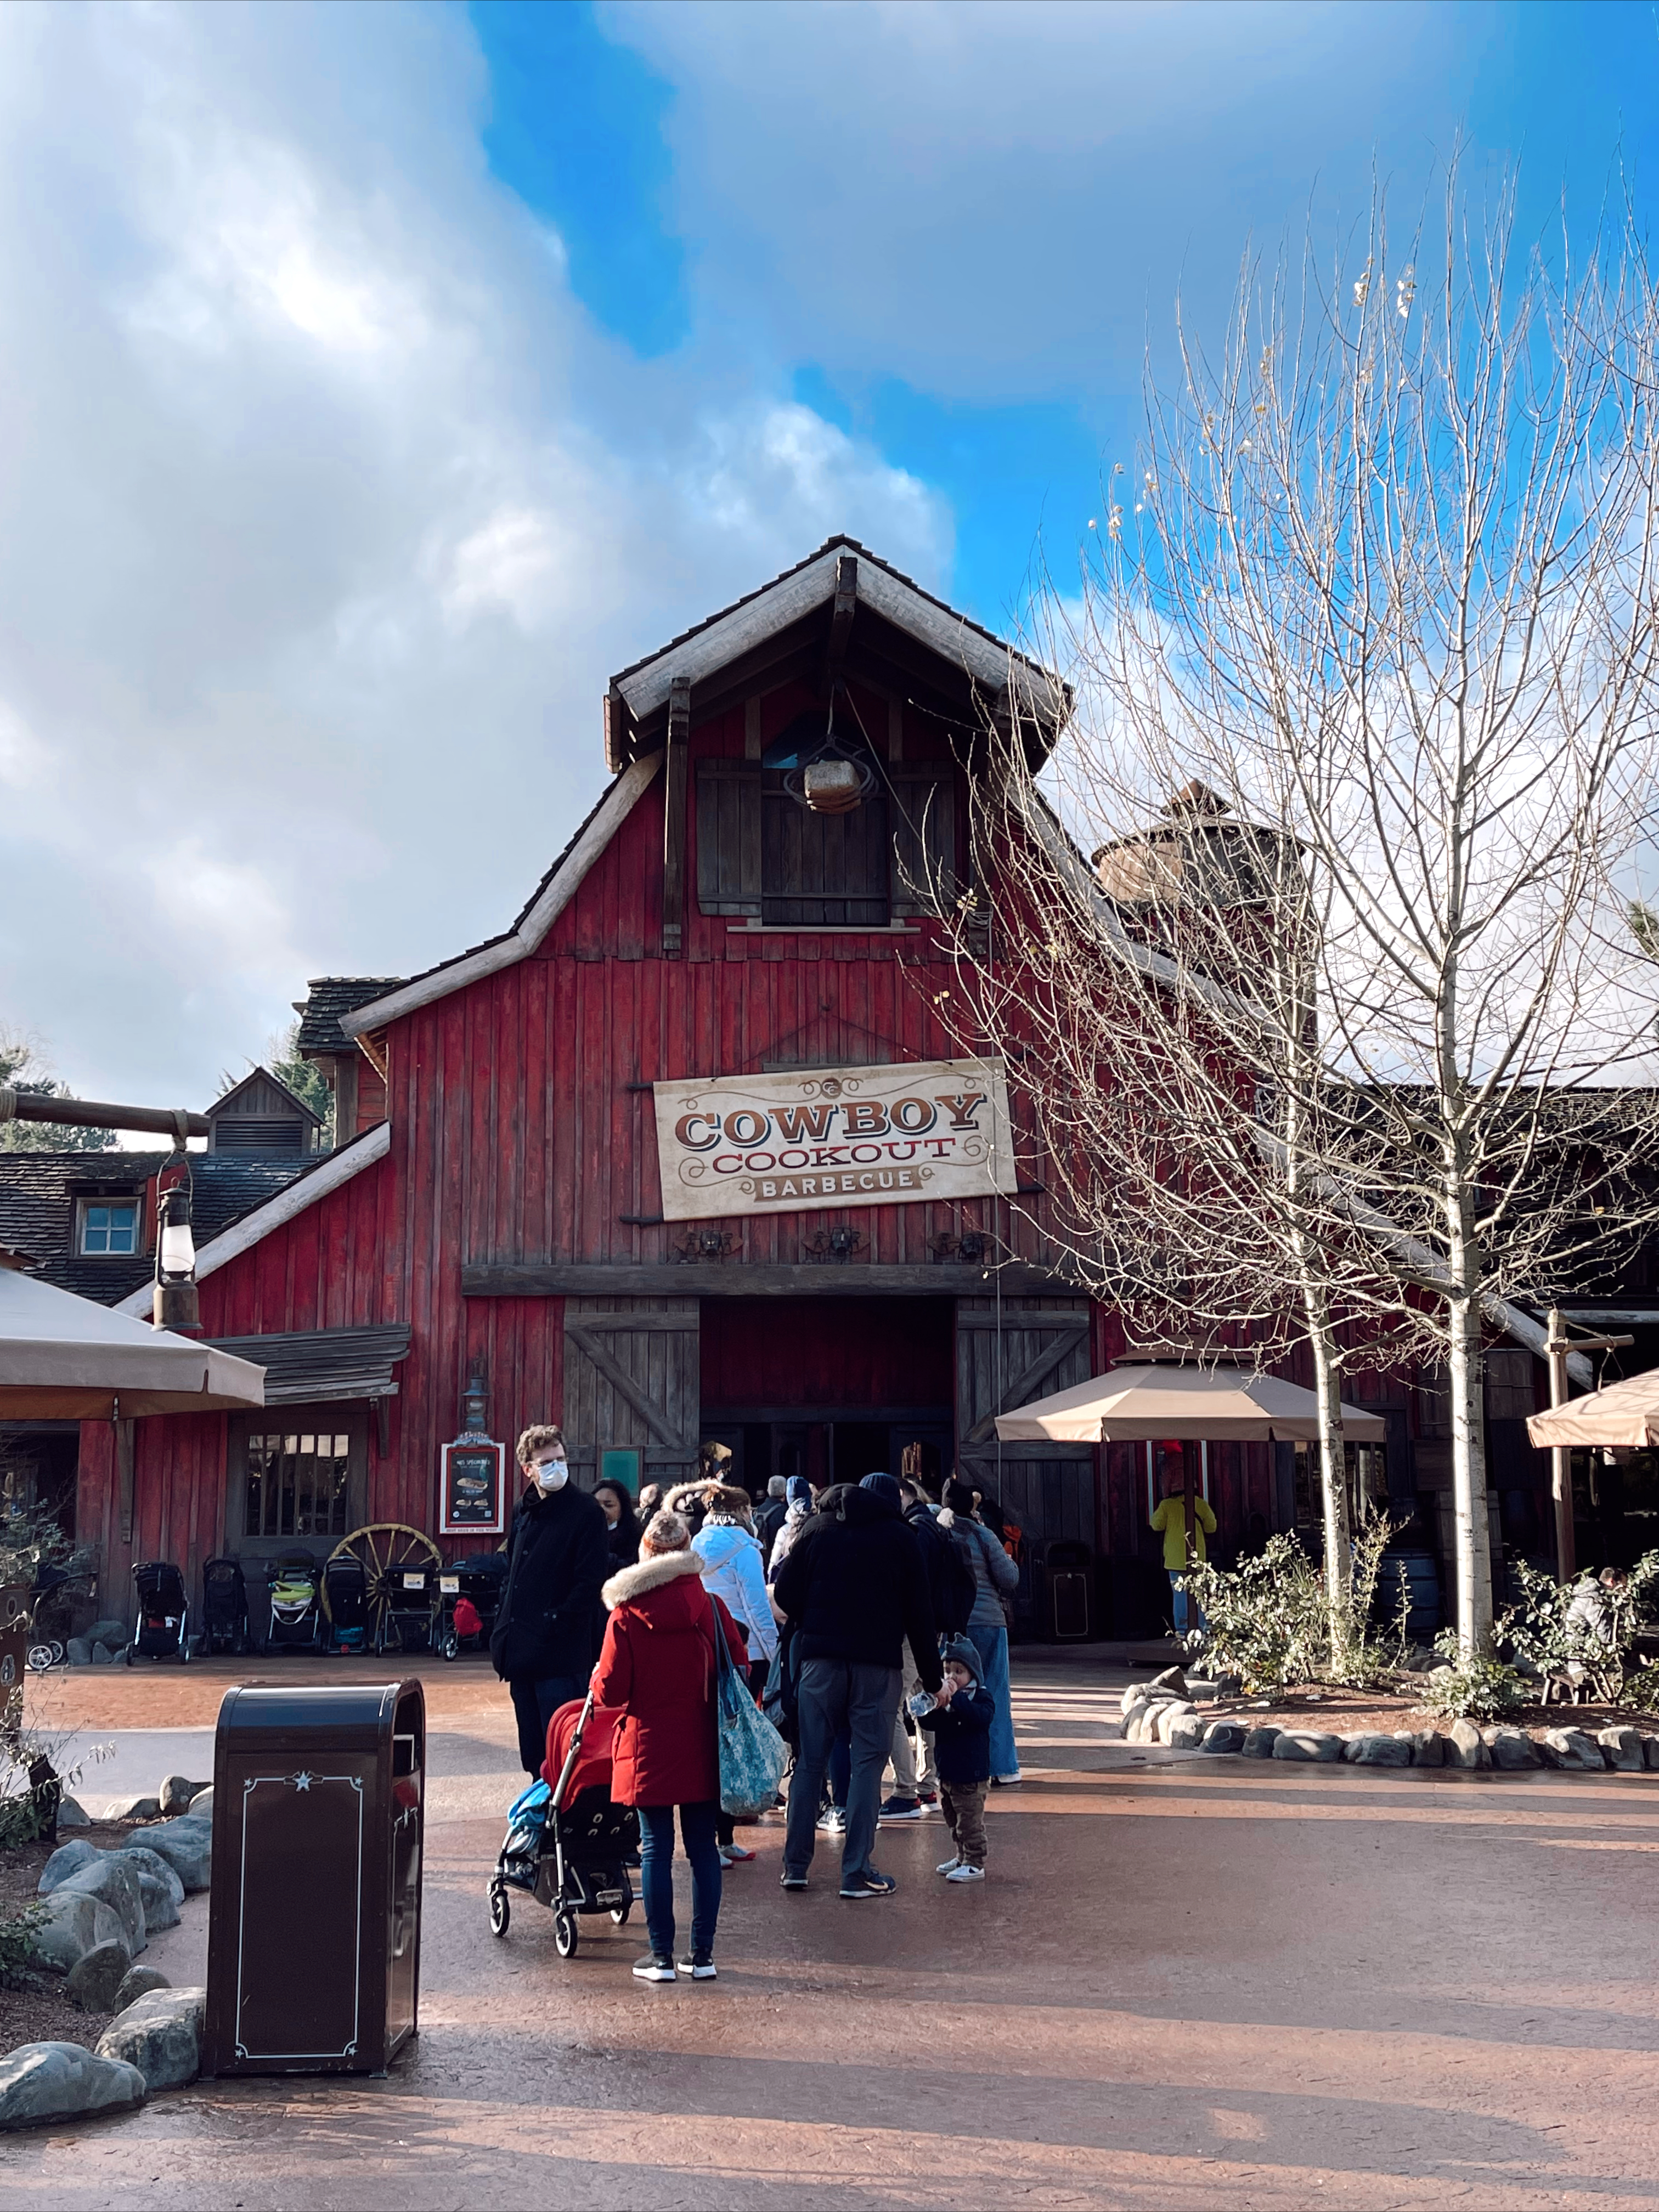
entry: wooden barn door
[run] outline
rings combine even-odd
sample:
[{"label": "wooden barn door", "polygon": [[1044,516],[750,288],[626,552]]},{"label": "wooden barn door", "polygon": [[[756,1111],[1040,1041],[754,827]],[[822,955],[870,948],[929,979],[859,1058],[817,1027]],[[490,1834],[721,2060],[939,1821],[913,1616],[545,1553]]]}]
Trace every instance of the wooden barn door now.
[{"label": "wooden barn door", "polygon": [[1000,1465],[994,1416],[1089,1379],[1091,1321],[1087,1300],[1039,1297],[1004,1298],[999,1310],[994,1298],[959,1298],[957,1310],[956,1403],[957,1462],[966,1481],[1000,1494],[1007,1512],[1024,1529],[1019,1588],[1015,1595],[1016,1632],[1045,1638],[1053,1633],[1045,1568],[1048,1547],[1059,1540],[1082,1543],[1094,1554],[1097,1537],[1093,1447],[1022,1443],[1002,1445]]},{"label": "wooden barn door", "polygon": [[566,1300],[563,1421],[573,1473],[583,1487],[592,1489],[599,1478],[599,1455],[604,1450],[631,1448],[640,1451],[643,1480],[667,1486],[696,1474],[700,1417],[700,1307],[696,1299],[621,1298]]}]

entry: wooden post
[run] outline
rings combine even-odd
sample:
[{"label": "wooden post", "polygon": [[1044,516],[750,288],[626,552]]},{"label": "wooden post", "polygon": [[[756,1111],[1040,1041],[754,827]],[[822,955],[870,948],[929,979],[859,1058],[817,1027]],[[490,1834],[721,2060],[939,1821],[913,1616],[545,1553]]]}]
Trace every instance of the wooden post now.
[{"label": "wooden post", "polygon": [[690,678],[677,677],[671,679],[665,771],[665,866],[663,886],[663,949],[665,957],[677,957],[682,952],[684,938],[687,775],[690,695]]},{"label": "wooden post", "polygon": [[135,1423],[131,1419],[118,1418],[115,1422],[115,1453],[118,1507],[118,1525],[121,1542],[130,1549],[133,1540],[135,1507]]}]

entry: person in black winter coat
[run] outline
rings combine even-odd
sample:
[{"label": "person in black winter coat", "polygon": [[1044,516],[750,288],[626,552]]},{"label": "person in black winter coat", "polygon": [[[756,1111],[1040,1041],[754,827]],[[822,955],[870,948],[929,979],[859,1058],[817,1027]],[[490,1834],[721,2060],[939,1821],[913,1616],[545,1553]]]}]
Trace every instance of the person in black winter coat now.
[{"label": "person in black winter coat", "polygon": [[545,1753],[548,1724],[557,1706],[583,1696],[596,1654],[595,1627],[601,1588],[609,1573],[606,1516],[594,1498],[570,1484],[564,1439],[557,1428],[541,1425],[523,1431],[517,1455],[527,1486],[514,1512],[508,1540],[509,1567],[489,1646],[497,1674],[507,1683],[517,1716],[520,1760],[533,1779],[539,1774]]},{"label": "person in black winter coat", "polygon": [[983,1809],[991,1771],[990,1735],[996,1704],[979,1679],[981,1661],[975,1646],[963,1636],[947,1644],[943,1656],[945,1679],[931,1711],[921,1710],[921,1696],[915,1700],[921,1727],[933,1735],[945,1811],[957,1849],[955,1855],[936,1869],[951,1881],[965,1883],[983,1879],[988,1843]]},{"label": "person in black winter coat", "polygon": [[934,1691],[942,1680],[927,1576],[916,1536],[900,1518],[897,1485],[884,1473],[859,1486],[836,1485],[823,1493],[778,1571],[773,1585],[776,1605],[795,1627],[799,1746],[791,1786],[782,1877],[786,1888],[804,1889],[813,1852],[820,1797],[830,1750],[842,1728],[850,1730],[852,1755],[840,1894],[852,1899],[890,1894],[896,1884],[871,1868],[881,1774],[890,1748],[907,1638],[926,1687]]}]

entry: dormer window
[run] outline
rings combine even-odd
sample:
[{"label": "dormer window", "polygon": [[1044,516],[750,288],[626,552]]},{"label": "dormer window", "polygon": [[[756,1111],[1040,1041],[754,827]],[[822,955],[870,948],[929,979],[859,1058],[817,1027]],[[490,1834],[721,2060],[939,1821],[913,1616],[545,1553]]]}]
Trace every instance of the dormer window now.
[{"label": "dormer window", "polygon": [[89,1257],[132,1257],[139,1251],[138,1201],[135,1198],[79,1200],[78,1248],[81,1255]]}]

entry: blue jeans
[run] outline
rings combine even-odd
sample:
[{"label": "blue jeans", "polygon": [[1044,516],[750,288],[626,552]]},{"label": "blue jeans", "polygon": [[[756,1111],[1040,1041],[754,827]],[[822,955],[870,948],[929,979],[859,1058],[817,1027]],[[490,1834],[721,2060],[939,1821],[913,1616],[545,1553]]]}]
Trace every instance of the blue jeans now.
[{"label": "blue jeans", "polygon": [[966,1633],[982,1662],[982,1686],[993,1698],[996,1709],[990,1732],[989,1753],[993,1777],[1006,1779],[1018,1776],[1020,1771],[1012,1725],[1007,1633],[1004,1625],[969,1622]]},{"label": "blue jeans", "polygon": [[545,1753],[548,1727],[552,1715],[562,1705],[586,1697],[586,1677],[558,1675],[542,1678],[514,1677],[508,1684],[517,1721],[521,1762],[532,1780],[539,1778]]},{"label": "blue jeans", "polygon": [[[678,1807],[681,1838],[692,1875],[691,1950],[696,1958],[712,1958],[721,1895],[721,1864],[715,1839],[717,1802],[711,1800]],[[641,1888],[650,1949],[658,1958],[672,1958],[676,1936],[672,1872],[675,1808],[672,1806],[637,1807],[641,1838]]]},{"label": "blue jeans", "polygon": [[878,1815],[880,1778],[890,1748],[902,1681],[902,1670],[846,1660],[815,1658],[803,1662],[799,1686],[799,1745],[790,1790],[784,1852],[785,1869],[805,1875],[813,1858],[817,1820],[828,1765],[837,1739],[845,1735],[851,1746],[842,1870],[843,1882],[867,1872]]},{"label": "blue jeans", "polygon": [[1205,1625],[1204,1615],[1195,1598],[1189,1599],[1185,1585],[1185,1571],[1170,1569],[1168,1572],[1172,1593],[1174,1628],[1177,1636],[1183,1636],[1188,1632],[1189,1622],[1202,1629]]}]

